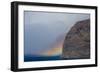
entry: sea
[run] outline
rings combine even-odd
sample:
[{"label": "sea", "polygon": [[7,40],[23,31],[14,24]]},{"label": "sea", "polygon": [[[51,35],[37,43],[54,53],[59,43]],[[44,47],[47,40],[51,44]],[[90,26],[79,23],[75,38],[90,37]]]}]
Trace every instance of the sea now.
[{"label": "sea", "polygon": [[61,55],[53,56],[37,56],[29,55],[25,55],[24,58],[24,62],[39,61],[44,61],[57,60],[62,60]]}]

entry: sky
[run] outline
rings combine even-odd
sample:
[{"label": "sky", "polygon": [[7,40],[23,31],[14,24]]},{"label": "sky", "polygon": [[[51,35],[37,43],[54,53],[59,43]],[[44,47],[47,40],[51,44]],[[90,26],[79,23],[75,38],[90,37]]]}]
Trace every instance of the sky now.
[{"label": "sky", "polygon": [[85,19],[89,19],[90,17],[90,15],[88,14],[81,14],[77,13],[79,14],[73,13],[64,13],[48,12],[40,12],[28,11],[24,11],[24,54],[27,55],[36,55],[47,56],[60,55],[62,52],[62,47],[64,39],[64,38],[73,25],[78,21],[85,20]]}]

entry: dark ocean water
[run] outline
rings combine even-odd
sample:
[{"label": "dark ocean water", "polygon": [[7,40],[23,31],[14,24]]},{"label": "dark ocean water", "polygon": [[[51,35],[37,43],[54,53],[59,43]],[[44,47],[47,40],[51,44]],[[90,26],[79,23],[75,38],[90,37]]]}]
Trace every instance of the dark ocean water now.
[{"label": "dark ocean water", "polygon": [[28,56],[24,56],[24,62],[37,61],[44,61],[57,60],[62,60],[61,56],[57,55],[59,56],[38,56],[26,55]]},{"label": "dark ocean water", "polygon": [[89,59],[87,58],[83,58],[77,57],[69,58],[71,57],[67,58],[62,58],[60,54],[60,56],[39,56],[27,55],[28,56],[24,56],[24,62],[39,61],[51,61],[55,60],[53,61],[60,60],[71,60],[84,59]]}]

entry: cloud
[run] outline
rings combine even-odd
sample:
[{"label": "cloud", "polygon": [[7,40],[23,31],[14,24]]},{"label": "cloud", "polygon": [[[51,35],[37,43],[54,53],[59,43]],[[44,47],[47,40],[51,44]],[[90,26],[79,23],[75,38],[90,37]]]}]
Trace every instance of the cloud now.
[{"label": "cloud", "polygon": [[25,47],[24,45],[25,49],[25,54],[37,54],[41,52],[42,53],[46,50],[54,50],[51,48],[49,48],[52,43],[56,41],[54,40],[62,34],[64,34],[68,32],[71,27],[75,24],[75,22],[86,19],[87,19],[91,16],[88,14],[80,14],[64,13],[58,13],[42,12],[38,12],[26,11],[24,12],[25,16],[25,22],[24,26],[25,26],[24,30],[25,34]]}]

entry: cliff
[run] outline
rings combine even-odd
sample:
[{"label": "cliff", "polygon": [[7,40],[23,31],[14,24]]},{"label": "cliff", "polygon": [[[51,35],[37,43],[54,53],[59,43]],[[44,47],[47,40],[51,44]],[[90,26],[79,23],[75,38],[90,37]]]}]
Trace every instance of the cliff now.
[{"label": "cliff", "polygon": [[90,58],[90,19],[86,19],[88,20],[79,21],[72,27],[66,36],[64,41],[63,48],[62,58],[69,59],[85,59]]}]

